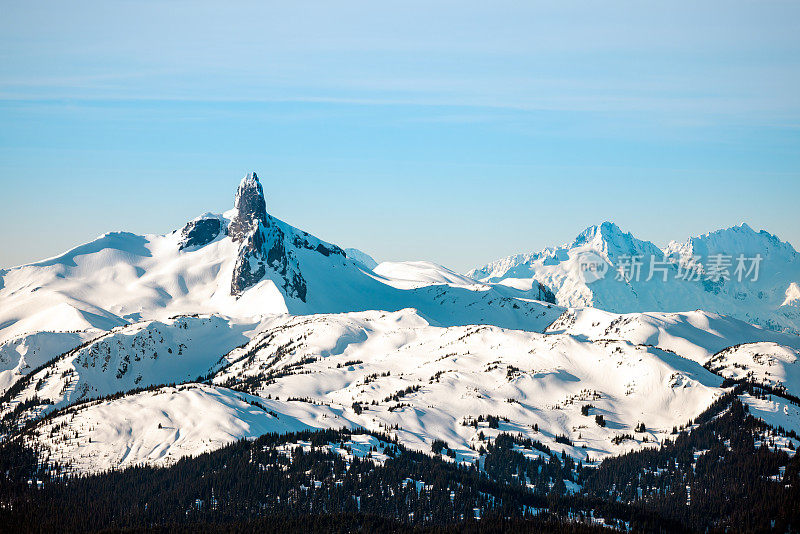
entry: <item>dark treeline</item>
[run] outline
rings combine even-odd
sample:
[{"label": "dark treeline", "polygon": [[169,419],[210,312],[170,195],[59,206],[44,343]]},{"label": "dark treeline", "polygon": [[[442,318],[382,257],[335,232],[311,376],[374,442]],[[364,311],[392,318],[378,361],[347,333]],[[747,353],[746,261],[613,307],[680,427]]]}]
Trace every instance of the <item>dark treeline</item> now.
[{"label": "dark treeline", "polygon": [[[495,470],[499,481],[471,466],[464,466],[405,449],[380,434],[380,450],[389,457],[381,467],[368,458],[349,460],[323,446],[349,441],[351,432],[330,430],[282,435],[266,435],[254,441],[241,441],[217,451],[181,461],[168,468],[138,467],[92,476],[50,477],[33,451],[14,442],[6,443],[0,455],[0,501],[4,509],[2,526],[3,530],[36,532],[166,528],[177,525],[213,525],[214,530],[258,528],[264,517],[286,525],[314,523],[324,516],[332,531],[353,529],[364,521],[372,521],[383,530],[418,528],[438,528],[443,532],[464,528],[479,517],[484,519],[471,527],[477,532],[502,518],[509,530],[584,532],[592,530],[574,523],[594,512],[616,526],[632,520],[638,526],[656,525],[660,519],[648,512],[595,498],[562,496],[563,488],[539,493],[529,491],[510,474]],[[513,458],[533,472],[520,454],[510,449],[515,440],[508,438],[492,444],[487,457]],[[558,480],[564,468],[554,453],[547,462],[551,466],[544,475]],[[311,442],[310,451],[293,444],[299,440]]]},{"label": "dark treeline", "polygon": [[[389,436],[371,433],[380,444],[370,453],[388,456],[382,466],[368,458],[347,459],[329,449],[328,444],[346,445],[354,432],[334,430],[263,436],[256,440],[237,442],[217,451],[181,460],[167,468],[139,467],[89,476],[52,475],[60,471],[43,465],[37,453],[14,440],[0,447],[0,530],[18,532],[153,530],[157,531],[266,532],[303,531],[326,532],[379,531],[474,532],[592,532],[601,524],[647,532],[800,530],[800,459],[773,446],[780,433],[752,417],[733,393],[718,401],[690,432],[683,432],[661,446],[606,460],[598,467],[589,467],[534,440],[506,434],[484,443],[482,466],[458,464],[445,457],[450,450],[443,441],[436,456],[406,450]],[[299,440],[311,444],[304,449],[296,445]]]},{"label": "dark treeline", "polygon": [[786,432],[769,427],[748,414],[747,407],[734,398],[728,410],[688,433],[682,433],[659,449],[649,449],[605,460],[600,469],[584,472],[585,492],[598,496],[603,495],[653,512],[699,530],[707,528],[720,530],[800,532],[800,456],[780,450],[775,446],[775,439]]}]

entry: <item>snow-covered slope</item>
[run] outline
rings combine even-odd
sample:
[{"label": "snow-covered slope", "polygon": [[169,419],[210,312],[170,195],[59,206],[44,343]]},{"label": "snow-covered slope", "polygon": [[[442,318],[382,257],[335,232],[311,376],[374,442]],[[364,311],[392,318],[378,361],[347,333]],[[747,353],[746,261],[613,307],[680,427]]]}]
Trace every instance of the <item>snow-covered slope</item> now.
[{"label": "snow-covered slope", "polygon": [[48,459],[76,472],[95,472],[141,464],[168,465],[185,456],[193,456],[215,450],[238,439],[255,437],[270,432],[286,433],[313,428],[347,427],[347,422],[328,410],[278,403],[222,388],[192,384],[178,387],[165,387],[112,400],[85,404],[70,409],[38,426],[26,440],[41,447],[46,452]]},{"label": "snow-covered slope", "polygon": [[384,283],[400,289],[414,289],[434,285],[466,288],[472,291],[486,291],[491,289],[493,293],[508,298],[549,302],[555,302],[555,297],[545,286],[533,280],[514,286],[503,281],[497,284],[491,283],[480,283],[473,279],[432,262],[422,261],[408,261],[404,262],[383,262],[375,267],[373,271],[384,278]]},{"label": "snow-covered slope", "polygon": [[528,292],[520,299],[485,284],[465,286],[418,284],[405,288],[348,257],[340,247],[318,239],[267,214],[261,183],[253,172],[242,181],[237,191],[234,209],[221,215],[204,214],[171,234],[142,236],[121,232],[111,233],[48,260],[3,271],[0,287],[0,343],[20,335],[53,329],[80,330],[91,328],[103,330],[141,320],[164,320],[173,316],[200,313],[255,320],[266,314],[313,314],[414,307],[431,320],[443,325],[485,323],[530,330],[543,330],[561,311],[530,299],[540,295]]},{"label": "snow-covered slope", "polygon": [[[565,435],[578,444],[569,451],[579,457],[600,457],[644,444],[642,438],[617,446],[610,441],[618,434],[631,433],[639,422],[646,423],[649,442],[666,438],[674,425],[681,425],[701,412],[719,395],[721,379],[698,364],[662,350],[621,341],[590,342],[571,335],[547,335],[482,326],[440,328],[431,326],[411,309],[392,313],[382,312],[277,319],[242,350],[240,358],[213,378],[216,384],[240,388],[252,394],[283,400],[294,398],[346,410],[349,420],[377,430],[398,426],[396,433],[405,444],[425,450],[433,439],[443,439],[466,455],[484,427],[470,427],[470,420],[495,415],[509,419],[500,423],[500,430],[520,432],[557,447],[555,436]],[[593,416],[604,414],[606,427],[597,426]],[[581,405],[592,404],[591,417],[581,414]],[[355,402],[361,407],[361,413],[352,407]]]},{"label": "snow-covered slope", "polygon": [[[729,315],[773,329],[800,333],[800,310],[797,285],[800,281],[800,255],[787,243],[764,231],[757,233],[746,225],[735,227],[690,239],[685,244],[671,243],[664,252],[652,243],[639,240],[612,223],[606,222],[583,231],[572,243],[531,254],[520,254],[499,260],[469,272],[468,276],[480,281],[506,284],[512,287],[522,287],[534,280],[551,289],[559,305],[575,307],[593,307],[619,313],[660,311],[665,312],[682,312],[698,309]],[[711,264],[717,254],[724,256],[716,271]],[[750,268],[757,255],[761,256],[758,273]],[[741,255],[744,270],[737,272]],[[593,274],[599,268],[599,277]]]},{"label": "snow-covered slope", "polygon": [[[305,425],[318,428],[358,425],[396,435],[406,445],[428,452],[433,439],[444,439],[460,458],[475,460],[482,436],[494,436],[503,431],[523,434],[581,459],[596,459],[660,442],[706,408],[720,393],[721,378],[694,362],[662,350],[621,341],[592,342],[564,334],[539,334],[479,325],[442,328],[431,325],[413,310],[270,318],[247,346],[232,351],[226,358],[234,363],[217,372],[212,382],[218,387],[194,386],[180,393],[168,388],[85,405],[48,420],[33,432],[37,443],[52,451],[53,458],[86,470],[142,462],[161,462],[206,450],[236,438]],[[69,432],[52,431],[67,420]],[[488,416],[498,417],[498,425],[490,425]],[[605,427],[598,424],[595,416],[603,416]],[[647,432],[633,431],[642,422]],[[635,439],[620,439],[623,434],[635,435]],[[572,445],[557,442],[567,436]],[[201,420],[193,411],[208,414]]]},{"label": "snow-covered slope", "polygon": [[0,411],[3,418],[23,403],[28,407],[24,412],[17,411],[14,416],[16,425],[33,416],[40,416],[77,402],[155,385],[191,381],[206,375],[227,363],[223,356],[233,349],[249,342],[244,333],[253,329],[256,325],[234,323],[219,317],[180,317],[163,322],[147,321],[118,328],[75,349],[21,379],[14,388],[9,389]]},{"label": "snow-covered slope", "polygon": [[0,344],[0,395],[23,376],[42,365],[57,355],[62,354],[76,347],[85,341],[98,335],[103,331],[88,330],[75,332],[37,332],[8,340]]},{"label": "snow-covered slope", "polygon": [[606,339],[623,340],[636,344],[650,345],[674,352],[685,358],[704,364],[717,352],[734,345],[764,341],[800,349],[800,336],[760,328],[731,317],[698,310],[680,313],[665,313],[661,312],[618,314],[592,308],[568,309],[548,328],[546,332],[570,334],[592,340],[602,340]]},{"label": "snow-covered slope", "polygon": [[483,288],[472,279],[432,262],[422,261],[408,261],[404,262],[383,262],[374,267],[373,271],[387,279],[393,285],[401,287],[417,287],[435,284],[448,284]]},{"label": "snow-covered slope", "polygon": [[800,397],[800,349],[781,345],[770,342],[760,342],[734,346],[720,351],[709,359],[706,366],[714,372],[727,378],[740,379],[746,379],[759,383],[766,384],[778,390],[783,390],[796,397]]}]

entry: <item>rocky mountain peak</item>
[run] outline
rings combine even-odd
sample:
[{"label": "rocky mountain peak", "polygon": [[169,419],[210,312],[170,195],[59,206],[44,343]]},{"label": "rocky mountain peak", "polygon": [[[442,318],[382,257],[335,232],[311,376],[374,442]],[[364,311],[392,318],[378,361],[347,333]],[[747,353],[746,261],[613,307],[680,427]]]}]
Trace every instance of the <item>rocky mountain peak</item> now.
[{"label": "rocky mountain peak", "polygon": [[647,257],[653,256],[659,258],[663,256],[663,252],[654,244],[648,241],[643,241],[635,237],[629,232],[625,232],[618,226],[611,222],[607,221],[597,225],[591,226],[578,235],[570,248],[588,246],[597,252],[605,253],[610,259],[621,256],[630,256],[639,255]]},{"label": "rocky mountain peak", "polygon": [[241,241],[259,222],[264,226],[269,226],[263,189],[256,173],[252,172],[247,174],[238,187],[235,199],[235,207],[236,213],[229,226],[228,233],[234,241]]},{"label": "rocky mountain peak", "polygon": [[764,230],[756,231],[744,222],[739,225],[722,229],[690,238],[683,242],[672,241],[667,245],[666,250],[669,255],[678,259],[699,256],[704,260],[712,255],[721,254],[734,257],[740,254],[751,256],[758,254],[773,261],[785,262],[797,266],[800,261],[800,255],[789,242],[782,241],[779,237]]},{"label": "rocky mountain peak", "polygon": [[266,276],[272,276],[277,285],[282,288],[287,296],[305,301],[306,293],[306,284],[300,272],[298,261],[293,252],[294,248],[307,242],[298,236],[286,234],[279,224],[268,216],[262,186],[256,173],[252,172],[247,174],[238,187],[235,200],[235,213],[228,227],[228,234],[233,241],[240,242],[239,250],[231,283],[231,294],[238,297],[247,289],[255,285]]}]

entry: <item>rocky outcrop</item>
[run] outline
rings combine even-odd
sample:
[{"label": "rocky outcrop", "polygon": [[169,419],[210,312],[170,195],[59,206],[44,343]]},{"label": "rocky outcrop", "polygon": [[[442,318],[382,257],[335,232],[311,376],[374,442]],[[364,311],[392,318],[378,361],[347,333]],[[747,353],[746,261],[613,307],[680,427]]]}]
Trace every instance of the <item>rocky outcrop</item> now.
[{"label": "rocky outcrop", "polygon": [[239,296],[248,288],[254,285],[264,277],[266,273],[266,259],[263,253],[264,237],[260,226],[256,226],[243,238],[243,242],[240,248],[234,268],[231,286],[231,294],[235,296]]},{"label": "rocky outcrop", "polygon": [[[290,247],[297,247],[298,235],[291,241],[266,212],[266,204],[261,184],[255,172],[248,174],[242,181],[237,190],[235,202],[235,214],[228,227],[228,234],[235,243],[241,241],[231,283],[231,295],[238,296],[268,275],[281,289],[287,297],[295,298],[305,301],[307,290],[306,282],[301,274],[298,262]],[[316,250],[325,255],[340,253],[340,249],[335,250],[317,246]],[[306,240],[300,239],[309,248],[313,247]],[[269,276],[271,271],[275,276]]]},{"label": "rocky outcrop", "polygon": [[185,225],[181,232],[183,236],[178,249],[183,250],[190,247],[200,247],[208,244],[215,240],[222,230],[222,225],[220,220],[216,218],[204,218],[191,221]]},{"label": "rocky outcrop", "polygon": [[276,225],[263,226],[259,221],[257,223],[243,239],[234,269],[231,290],[232,295],[239,296],[248,288],[253,286],[265,277],[268,269],[278,275],[277,285],[282,288],[285,295],[306,302],[307,285],[300,271],[296,256],[286,246],[286,237],[282,230]]},{"label": "rocky outcrop", "polygon": [[235,207],[236,213],[228,227],[228,235],[235,241],[242,241],[257,225],[268,226],[268,218],[262,186],[255,172],[247,174],[238,187],[235,200]]},{"label": "rocky outcrop", "polygon": [[347,257],[345,251],[336,245],[328,243],[322,243],[312,237],[313,241],[309,239],[310,235],[303,231],[303,236],[295,234],[291,243],[298,249],[303,248],[317,252],[325,256],[338,255],[343,257]]},{"label": "rocky outcrop", "polygon": [[556,304],[556,298],[554,293],[546,286],[540,282],[536,282],[538,285],[538,289],[539,295],[536,300],[538,300],[551,303]]}]

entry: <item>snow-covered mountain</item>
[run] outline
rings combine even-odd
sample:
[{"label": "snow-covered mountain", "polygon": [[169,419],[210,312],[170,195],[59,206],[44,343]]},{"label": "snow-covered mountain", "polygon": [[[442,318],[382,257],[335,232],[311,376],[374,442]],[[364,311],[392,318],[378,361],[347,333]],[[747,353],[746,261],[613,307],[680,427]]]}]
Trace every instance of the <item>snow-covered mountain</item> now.
[{"label": "snow-covered mountain", "polygon": [[[577,332],[586,316],[575,322],[569,314],[553,331],[544,334],[480,325],[434,327],[412,309],[304,316],[276,316],[263,322],[247,344],[227,352],[222,359],[191,357],[192,373],[213,370],[206,384],[191,383],[75,405],[36,425],[28,440],[48,451],[51,458],[85,472],[146,462],[164,466],[186,455],[213,450],[238,438],[293,429],[359,427],[390,434],[411,448],[429,452],[433,440],[444,440],[460,460],[472,462],[479,458],[479,443],[505,432],[528,437],[585,462],[661,443],[726,392],[718,369],[738,369],[718,355],[703,357],[726,343],[727,327],[746,326],[742,339],[758,338],[759,329],[720,316],[618,316],[610,321],[619,327],[607,336],[569,334],[564,325]],[[79,392],[85,378],[103,371],[81,366],[89,354],[108,354],[103,347],[118,346],[117,337],[150,339],[165,326],[136,325],[71,354],[27,380],[25,389],[6,405],[20,406],[34,394],[54,402],[29,409],[50,411],[65,404],[63,392]],[[796,389],[796,349],[778,344],[783,341],[799,342],[784,334],[768,333],[778,341],[768,343],[771,356],[764,356],[756,373],[773,372]],[[785,428],[800,430],[800,409],[789,401],[766,403],[747,398],[753,414],[766,419],[777,418]],[[147,347],[141,362],[132,362],[130,376],[141,376],[141,366],[152,369],[151,355],[157,346]],[[746,363],[741,346],[726,358]],[[657,347],[640,341],[651,341],[654,327],[660,327]],[[113,357],[107,378],[118,371],[118,360]],[[694,357],[686,359],[671,349],[679,349]],[[684,334],[680,345],[670,336]],[[173,351],[164,363],[177,359]],[[187,376],[183,366],[176,375]]]},{"label": "snow-covered mountain", "polygon": [[[673,313],[656,312],[646,313],[617,314],[590,308],[568,310],[547,329],[546,333],[568,334],[593,341],[616,340],[626,341],[635,345],[652,346],[678,354],[682,357],[713,369],[722,376],[732,378],[748,378],[755,382],[775,385],[774,375],[795,374],[790,368],[800,366],[790,357],[781,357],[766,365],[744,365],[734,359],[722,361],[720,355],[734,348],[741,348],[736,354],[741,354],[749,347],[756,347],[767,344],[783,355],[795,353],[800,349],[800,336],[763,329],[731,317],[700,311]],[[800,381],[789,379],[782,381],[791,394],[800,397]],[[745,372],[728,372],[738,363]],[[776,364],[787,369],[768,368]]]},{"label": "snow-covered mountain", "polygon": [[249,318],[271,313],[310,314],[413,307],[432,320],[444,324],[495,323],[511,327],[539,330],[547,326],[547,321],[535,316],[554,317],[545,304],[530,301],[547,296],[537,290],[523,293],[527,300],[511,302],[488,284],[480,284],[458,275],[424,287],[400,288],[390,273],[384,276],[349,258],[340,247],[323,241],[268,214],[261,184],[254,172],[244,179],[237,190],[234,209],[223,214],[205,214],[168,235],[137,235],[121,232],[109,233],[54,258],[4,271],[0,288],[0,343],[22,333],[49,330],[55,323],[63,330],[84,330],[92,327],[103,330],[145,319],[162,320],[178,314],[215,313],[238,318]]},{"label": "snow-covered mountain", "polygon": [[[729,257],[732,263],[730,267],[731,277],[709,287],[712,290],[746,311],[742,318],[771,327],[784,327],[788,322],[797,332],[800,321],[800,254],[787,242],[781,241],[778,237],[763,230],[756,232],[746,224],[690,238],[682,243],[671,242],[665,249],[666,254],[680,264],[685,265],[694,263],[699,266],[701,272],[707,273],[712,266],[714,259],[720,257]],[[755,280],[745,272],[741,277],[735,275],[739,257],[744,258],[758,258],[758,276]],[[773,321],[767,316],[760,321],[763,311],[776,310],[777,318]],[[745,270],[753,268],[752,262],[743,262]]]},{"label": "snow-covered mountain", "polygon": [[670,243],[663,251],[651,242],[639,240],[612,223],[607,222],[584,231],[571,243],[534,253],[511,256],[470,271],[467,275],[480,282],[501,284],[524,289],[536,281],[553,291],[558,305],[574,307],[593,307],[619,313],[660,311],[679,312],[700,309],[733,316],[767,328],[800,333],[800,255],[791,245],[764,231],[756,232],[745,224],[692,238],[684,243]]},{"label": "snow-covered mountain", "polygon": [[15,421],[18,425],[31,417],[42,416],[54,410],[85,400],[156,385],[196,380],[226,365],[225,355],[233,349],[248,342],[245,332],[257,326],[232,323],[217,316],[203,317],[180,317],[163,322],[146,321],[117,328],[85,343],[25,375],[20,377],[4,392],[6,401],[0,409],[0,415],[4,416],[20,405],[28,406],[24,411],[17,411]]},{"label": "snow-covered mountain", "polygon": [[[222,214],[205,213],[167,235],[108,234],[48,260],[4,270],[0,277],[0,442],[18,437],[80,473],[139,464],[168,465],[185,456],[211,451],[233,441],[267,433],[356,426],[387,433],[412,449],[429,452],[434,441],[445,441],[458,462],[481,460],[481,446],[503,432],[520,434],[587,462],[664,442],[730,390],[731,379],[766,384],[786,398],[770,399],[741,395],[753,414],[786,429],[800,431],[800,411],[789,399],[800,394],[794,309],[799,299],[796,251],[772,236],[742,227],[671,245],[664,251],[607,223],[587,229],[569,245],[501,260],[465,276],[428,261],[376,263],[366,254],[329,243],[269,215],[262,181],[252,172],[240,182],[232,209]],[[762,278],[751,284],[679,279],[677,275],[694,266],[701,275],[710,271],[709,255],[763,254]],[[632,257],[642,257],[641,277],[615,275]]]},{"label": "snow-covered mountain", "polygon": [[[556,447],[558,436],[569,436],[574,444],[567,451],[576,458],[599,458],[634,448],[668,436],[672,428],[694,418],[720,394],[721,378],[694,362],[660,349],[620,341],[586,342],[570,335],[538,334],[478,325],[446,328],[431,326],[413,310],[274,318],[246,345],[226,355],[231,363],[218,371],[211,381],[215,386],[201,387],[198,408],[210,414],[227,411],[226,405],[238,395],[245,402],[260,401],[266,409],[253,411],[267,422],[269,410],[279,414],[276,420],[294,427],[361,426],[382,432],[397,425],[396,434],[402,443],[426,451],[434,439],[444,439],[460,456],[473,459],[478,455],[471,447],[482,433],[491,436],[503,431],[518,432]],[[127,398],[81,407],[48,422],[36,433],[47,446],[51,429],[76,413],[85,433],[83,440],[55,449],[62,460],[72,453],[113,459],[102,467],[151,460],[151,438],[161,417],[141,421],[125,409],[127,425],[142,428],[122,441],[103,439],[109,430],[100,422],[131,402]],[[227,417],[203,422],[214,429],[208,435],[183,432],[184,426],[195,424],[170,417],[161,424],[170,428],[163,436],[181,435],[180,443],[165,439],[153,457],[160,460],[170,451],[173,459],[199,448],[199,441],[220,434],[216,428],[231,425]],[[157,406],[171,404],[176,391],[159,389],[140,397]],[[613,436],[632,431],[642,421],[649,431],[624,444],[612,444]],[[471,423],[489,416],[501,418],[497,429]],[[40,390],[44,396],[58,388],[47,382]],[[596,425],[594,416],[604,414],[606,426]],[[581,413],[583,404],[592,404],[590,415]],[[39,374],[59,377],[60,368]],[[63,361],[74,367],[75,356]]]},{"label": "snow-covered mountain", "polygon": [[77,345],[81,340],[114,328],[143,320],[166,320],[177,315],[218,314],[246,323],[256,321],[265,314],[296,314],[335,313],[375,309],[396,310],[413,307],[435,324],[452,325],[487,323],[505,327],[542,331],[561,311],[544,302],[550,295],[538,289],[510,294],[503,286],[499,291],[491,284],[479,284],[460,275],[420,284],[409,284],[406,278],[394,279],[392,273],[379,274],[363,263],[367,258],[352,259],[340,248],[276,219],[267,213],[263,187],[255,173],[247,174],[237,189],[234,208],[223,214],[205,214],[187,223],[182,229],[165,235],[138,235],[116,231],[50,259],[2,271],[0,283],[0,351],[3,369],[16,369],[22,360],[3,345],[22,336],[55,329],[80,333],[55,344],[43,341],[36,351],[43,362]]}]

